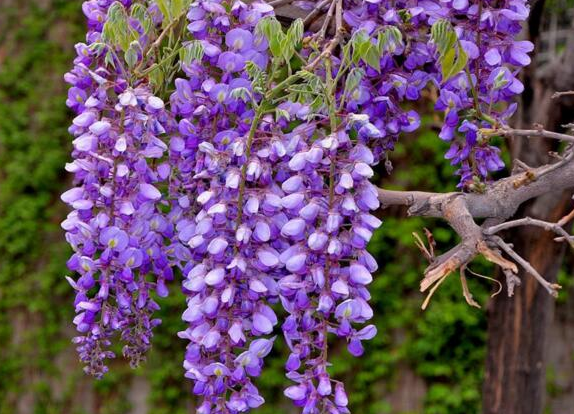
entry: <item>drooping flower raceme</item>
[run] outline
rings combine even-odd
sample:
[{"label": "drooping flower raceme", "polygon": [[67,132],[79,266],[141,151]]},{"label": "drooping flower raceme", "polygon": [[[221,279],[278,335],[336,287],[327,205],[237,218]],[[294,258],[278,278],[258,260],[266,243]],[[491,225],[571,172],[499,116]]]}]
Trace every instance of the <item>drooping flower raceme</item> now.
[{"label": "drooping flower raceme", "polygon": [[259,2],[248,6],[236,2],[229,14],[222,4],[214,2],[201,2],[189,8],[187,28],[201,44],[204,53],[201,59],[183,67],[187,77],[175,80],[176,90],[171,97],[172,109],[179,116],[179,133],[197,147],[193,170],[186,181],[196,194],[194,215],[178,225],[179,239],[190,247],[192,259],[184,270],[183,288],[188,297],[183,319],[190,326],[179,336],[189,340],[184,365],[186,376],[194,381],[193,392],[203,398],[198,412],[242,412],[264,403],[250,379],[260,374],[264,358],[271,350],[273,339],[269,337],[278,319],[270,306],[277,298],[276,281],[279,277],[279,253],[285,242],[276,241],[282,223],[286,220],[280,211],[281,190],[274,182],[273,163],[281,160],[285,152],[281,139],[273,136],[271,116],[261,116],[259,108],[261,97],[255,92],[247,75],[246,62],[250,62],[265,71],[268,59],[266,41],[254,34],[254,28],[259,19],[273,9]]},{"label": "drooping flower raceme", "polygon": [[332,380],[327,370],[329,364],[327,353],[329,333],[347,339],[349,351],[357,357],[364,352],[360,341],[372,338],[377,331],[372,324],[359,330],[352,325],[364,322],[372,317],[372,311],[367,302],[370,297],[366,287],[372,280],[371,273],[377,269],[376,261],[364,250],[373,232],[381,222],[369,213],[379,205],[375,187],[367,180],[374,174],[370,166],[374,161],[373,154],[362,142],[353,143],[345,127],[332,132],[327,128],[319,128],[315,125],[302,124],[290,133],[301,138],[300,144],[288,164],[289,176],[281,185],[286,194],[283,198],[284,211],[289,219],[281,229],[281,234],[292,244],[280,256],[288,274],[279,281],[282,304],[289,314],[282,326],[285,338],[291,351],[286,366],[288,377],[298,384],[287,388],[284,393],[307,412],[346,412],[347,400],[342,383]]},{"label": "drooping flower raceme", "polygon": [[[529,12],[526,1],[496,2],[481,0],[476,2],[456,1],[395,2],[391,8],[386,1],[357,2],[349,1],[344,20],[357,32],[363,32],[374,37],[381,34],[385,41],[381,49],[383,53],[378,74],[373,67],[366,67],[367,75],[349,98],[347,107],[353,111],[357,105],[364,114],[376,115],[377,134],[390,149],[399,131],[409,132],[417,128],[418,116],[412,111],[390,120],[389,115],[402,110],[396,105],[404,100],[415,101],[421,99],[421,92],[430,81],[439,91],[435,109],[446,112],[440,138],[453,143],[445,158],[460,166],[461,187],[474,188],[474,184],[485,179],[489,173],[503,167],[497,148],[489,144],[489,137],[481,135],[480,130],[504,126],[516,108],[516,104],[509,104],[516,95],[522,92],[523,86],[516,76],[517,69],[531,63],[528,54],[534,48],[530,42],[514,40]],[[463,70],[446,75],[430,28],[442,20],[453,27],[456,41],[449,46],[454,51],[458,49],[458,59],[466,63]],[[387,119],[383,127],[383,119]]]},{"label": "drooping flower raceme", "polygon": [[107,348],[114,333],[118,331],[124,344],[123,353],[135,367],[141,361],[150,345],[152,330],[160,321],[152,316],[159,307],[152,297],[154,290],[159,297],[167,295],[166,281],[172,280],[176,261],[166,240],[171,240],[175,227],[161,211],[162,196],[158,185],[169,175],[169,166],[165,164],[154,166],[155,160],[161,160],[168,147],[160,137],[173,128],[172,118],[161,99],[153,95],[144,83],[131,88],[121,74],[119,60],[117,71],[104,66],[102,50],[91,46],[99,42],[106,12],[99,2],[92,1],[83,4],[91,30],[88,34],[89,45],[80,44],[74,69],[65,76],[71,85],[68,104],[77,114],[69,131],[75,136],[73,143],[73,162],[65,167],[74,174],[76,186],[63,194],[61,199],[75,209],[62,224],[74,252],[67,265],[81,277],[77,280],[68,279],[76,291],[75,305],[77,314],[74,322],[80,335],[74,339],[87,372],[99,378],[107,369],[103,360],[115,356]]}]

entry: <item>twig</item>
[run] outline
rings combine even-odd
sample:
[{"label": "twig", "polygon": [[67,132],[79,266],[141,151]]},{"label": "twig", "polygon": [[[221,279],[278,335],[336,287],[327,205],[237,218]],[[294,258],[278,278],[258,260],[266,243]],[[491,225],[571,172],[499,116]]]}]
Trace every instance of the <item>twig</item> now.
[{"label": "twig", "polygon": [[431,298],[438,288],[442,283],[448,276],[451,273],[447,273],[439,279],[429,292],[423,303],[421,307],[422,310],[425,310],[427,308]]},{"label": "twig", "polygon": [[[494,283],[498,285],[498,290],[492,294],[491,293],[491,298],[495,297],[496,296],[501,292],[503,287],[501,282],[491,277],[486,276],[475,272],[470,269],[465,269],[468,270],[471,274],[475,276],[489,281]],[[502,270],[510,273],[510,274],[514,275],[514,273],[509,269],[504,269]]]},{"label": "twig", "polygon": [[333,0],[322,0],[322,1],[318,3],[312,11],[307,15],[303,21],[305,27],[306,26],[313,20],[313,19],[319,15],[321,11],[328,3],[332,1]]},{"label": "twig", "polygon": [[483,135],[492,136],[501,136],[508,137],[513,136],[534,137],[547,138],[559,140],[569,142],[574,142],[574,136],[569,135],[545,130],[543,129],[537,129],[527,130],[507,128],[499,128],[501,129],[486,130],[482,130]]},{"label": "twig", "polygon": [[555,99],[563,96],[574,95],[574,91],[563,91],[559,92],[555,92],[552,96],[553,99]]},{"label": "twig", "polygon": [[149,58],[150,55],[155,48],[158,48],[169,31],[179,23],[180,19],[184,17],[187,13],[187,8],[181,13],[173,19],[165,28],[160,34],[157,39],[153,42],[148,50],[145,55],[146,58]]},{"label": "twig", "polygon": [[515,287],[520,286],[521,286],[521,279],[517,277],[514,273],[508,270],[504,269],[503,268],[503,272],[506,278],[506,283],[507,287],[508,297],[512,297],[514,294]]},{"label": "twig", "polygon": [[317,33],[317,36],[319,40],[320,40],[324,39],[325,35],[326,34],[332,18],[335,12],[335,9],[337,4],[337,0],[331,0],[331,4],[327,13],[324,20],[323,24],[321,28]]},{"label": "twig", "polygon": [[[574,250],[574,242],[568,240],[570,236],[562,227],[559,223],[553,223],[536,219],[527,217],[519,219],[510,221],[494,226],[488,228],[483,231],[487,235],[492,235],[506,229],[522,226],[535,226],[540,227],[547,231],[551,231],[556,233],[569,241],[570,245]],[[564,217],[567,218],[568,216]]]},{"label": "twig", "polygon": [[342,0],[337,0],[337,4],[336,23],[336,27],[337,31],[342,31],[343,29],[343,17],[342,4]]},{"label": "twig", "polygon": [[468,304],[469,305],[480,309],[481,307],[474,299],[468,287],[467,279],[465,274],[466,266],[462,266],[460,270],[460,277],[463,294],[463,295],[465,299]]},{"label": "twig", "polygon": [[544,279],[532,265],[512,249],[508,244],[503,241],[500,237],[495,236],[491,238],[498,246],[520,265],[543,286],[548,292],[548,293],[554,297],[558,297],[558,290],[561,289],[561,286],[557,284],[553,284]]},{"label": "twig", "polygon": [[335,48],[340,44],[343,39],[344,35],[344,30],[338,30],[336,36],[331,40],[326,48],[309,64],[305,66],[305,70],[310,71],[316,68],[321,61],[326,58],[330,57]]},{"label": "twig", "polygon": [[290,4],[295,0],[275,0],[273,1],[268,2],[268,4],[275,8]]},{"label": "twig", "polygon": [[514,159],[513,163],[516,169],[517,166],[519,170],[524,172],[532,170],[532,167],[529,166],[525,163],[519,159]]},{"label": "twig", "polygon": [[574,219],[574,210],[568,214],[561,218],[557,223],[557,225],[561,226],[561,227],[566,225],[567,224],[573,219]]},{"label": "twig", "polygon": [[[435,259],[433,241],[429,236],[429,231],[425,228],[427,239],[429,242],[429,246],[428,250],[422,239],[418,234],[419,233],[413,232],[412,234],[415,240],[415,244],[421,251],[429,263],[432,263]],[[432,233],[431,235],[430,237],[432,237]]]}]

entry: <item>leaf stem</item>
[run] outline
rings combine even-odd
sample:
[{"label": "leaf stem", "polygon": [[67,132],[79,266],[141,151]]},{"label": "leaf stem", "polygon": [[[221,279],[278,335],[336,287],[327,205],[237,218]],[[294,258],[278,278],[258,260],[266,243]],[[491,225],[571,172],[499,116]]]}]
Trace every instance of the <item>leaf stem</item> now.
[{"label": "leaf stem", "polygon": [[258,106],[251,125],[248,135],[245,152],[246,159],[241,169],[241,173],[237,207],[238,205],[238,211],[236,221],[236,229],[238,229],[242,221],[244,197],[246,185],[246,177],[247,167],[251,153],[251,147],[260,121],[263,114],[266,101],[262,100],[261,104]]}]

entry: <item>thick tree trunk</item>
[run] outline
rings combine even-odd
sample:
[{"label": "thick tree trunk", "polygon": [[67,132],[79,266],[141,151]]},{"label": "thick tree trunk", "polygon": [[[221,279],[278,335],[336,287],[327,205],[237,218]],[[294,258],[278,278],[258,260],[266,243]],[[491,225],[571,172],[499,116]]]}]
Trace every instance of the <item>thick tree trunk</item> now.
[{"label": "thick tree trunk", "polygon": [[[516,289],[514,297],[500,295],[493,299],[489,307],[487,356],[483,396],[483,414],[541,414],[544,408],[546,367],[545,362],[546,337],[554,309],[554,299],[529,275],[521,271],[522,286]],[[525,73],[524,81],[525,85],[521,112],[516,123],[523,127],[531,127],[533,123],[543,124],[546,129],[560,131],[563,124],[574,121],[574,101],[570,99],[551,99],[554,91],[574,89],[574,40],[569,40],[569,44],[561,59],[542,71],[534,65]],[[512,231],[504,238],[514,243],[517,252],[527,260],[549,281],[556,281],[565,247],[553,241],[554,235],[537,228],[523,227]],[[572,208],[571,193],[556,193],[542,197],[524,206],[516,215],[535,217],[555,222]],[[553,143],[535,138],[530,139],[516,138],[512,145],[513,156],[531,166],[535,166],[549,161],[548,151],[553,150]],[[540,19],[544,6],[544,1],[534,2],[528,35],[533,42],[537,41],[540,28]]]}]

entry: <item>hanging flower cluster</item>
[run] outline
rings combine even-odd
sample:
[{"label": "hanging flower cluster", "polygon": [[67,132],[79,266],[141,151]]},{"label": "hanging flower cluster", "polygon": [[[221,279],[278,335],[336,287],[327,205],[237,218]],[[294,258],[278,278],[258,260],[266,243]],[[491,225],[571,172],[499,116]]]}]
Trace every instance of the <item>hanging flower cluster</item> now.
[{"label": "hanging flower cluster", "polygon": [[280,213],[281,192],[273,179],[273,163],[283,158],[282,141],[272,136],[270,117],[262,117],[258,109],[262,98],[254,91],[246,71],[246,62],[250,61],[264,71],[268,60],[266,39],[254,35],[254,28],[261,17],[273,10],[260,2],[249,6],[237,2],[228,10],[221,4],[214,2],[201,2],[189,8],[187,29],[200,44],[204,53],[202,59],[184,66],[186,78],[175,79],[176,90],[171,97],[172,110],[180,118],[179,129],[187,144],[196,147],[193,171],[187,176],[187,185],[195,191],[196,205],[194,213],[178,226],[179,239],[190,248],[192,258],[184,271],[183,289],[187,296],[187,308],[182,317],[190,326],[178,336],[189,340],[184,365],[187,377],[194,380],[193,392],[203,398],[198,412],[242,412],[264,403],[250,379],[260,374],[265,356],[271,351],[273,338],[257,338],[272,333],[277,317],[270,306],[277,298],[276,274],[279,263],[277,249],[284,246],[271,241],[276,238],[284,220]]},{"label": "hanging flower cluster", "polygon": [[[70,131],[74,138],[73,162],[66,169],[74,174],[76,186],[61,196],[74,209],[62,225],[75,252],[67,265],[80,276],[69,281],[76,291],[77,348],[88,372],[100,378],[106,370],[105,360],[114,356],[108,348],[116,331],[125,344],[123,354],[136,366],[149,347],[158,306],[151,295],[164,296],[177,268],[186,302],[182,317],[187,327],[177,335],[188,341],[183,364],[186,377],[192,380],[200,414],[245,412],[264,403],[254,383],[276,338],[272,336],[279,323],[290,352],[284,367],[292,383],[284,392],[305,413],[348,413],[348,400],[342,383],[329,376],[329,338],[340,337],[354,357],[363,354],[363,342],[377,334],[374,325],[364,325],[373,315],[368,288],[378,264],[365,248],[381,222],[372,213],[379,208],[379,195],[371,181],[375,164],[387,159],[401,133],[414,132],[420,125],[419,113],[406,107],[432,89],[437,91],[436,109],[446,114],[440,137],[453,143],[445,157],[460,166],[461,187],[472,190],[503,164],[484,131],[503,125],[515,108],[507,103],[522,90],[515,71],[529,62],[530,43],[513,40],[529,11],[524,0],[426,1],[344,0],[339,12],[348,36],[327,53],[322,52],[335,41],[303,33],[303,24],[298,20],[285,32],[273,15],[273,8],[261,1],[209,0],[166,2],[88,0],[82,6],[88,20],[87,44],[78,44],[74,69],[65,78],[72,86],[67,103],[77,114]],[[178,49],[181,59],[173,64]]]},{"label": "hanging flower cluster", "polygon": [[[453,143],[445,156],[454,165],[460,165],[461,187],[474,189],[474,184],[487,178],[489,173],[503,168],[499,149],[489,144],[489,138],[481,136],[479,130],[504,126],[517,107],[512,99],[523,91],[523,86],[516,76],[518,69],[531,63],[527,53],[533,50],[532,42],[515,40],[529,11],[526,1],[426,1],[422,2],[400,1],[389,7],[389,1],[373,0],[366,2],[349,1],[344,16],[346,22],[354,31],[381,39],[382,58],[366,68],[366,76],[348,98],[347,109],[371,115],[377,129],[373,133],[378,142],[377,146],[383,150],[391,149],[400,132],[411,132],[419,126],[420,120],[415,111],[403,111],[398,104],[404,101],[417,101],[429,82],[439,91],[434,109],[446,112],[439,138]],[[442,21],[455,29],[446,33],[440,33]]]},{"label": "hanging flower cluster", "polygon": [[158,185],[169,175],[170,166],[165,163],[153,165],[163,158],[168,147],[160,137],[173,128],[173,118],[160,98],[154,96],[144,83],[132,88],[122,74],[122,62],[116,60],[114,70],[104,63],[104,50],[92,46],[101,41],[101,34],[107,10],[96,1],[89,1],[83,5],[89,23],[88,44],[78,44],[74,69],[64,77],[72,85],[67,103],[77,114],[69,131],[73,136],[73,162],[66,165],[66,170],[74,174],[76,186],[62,195],[62,200],[74,208],[62,225],[74,252],[67,266],[81,276],[77,281],[67,278],[76,292],[75,306],[77,315],[73,321],[80,335],[74,339],[81,359],[86,365],[86,372],[100,378],[106,371],[105,360],[115,356],[107,348],[114,333],[118,331],[124,344],[123,353],[133,366],[137,366],[150,346],[152,328],[161,322],[152,315],[159,307],[152,297],[153,290],[161,297],[167,295],[166,281],[173,279],[174,256],[166,244],[174,232],[174,226],[161,210],[162,196]]},{"label": "hanging flower cluster", "polygon": [[374,231],[382,222],[368,213],[379,206],[376,189],[369,181],[373,174],[374,155],[362,142],[352,142],[346,123],[333,130],[312,125],[304,124],[291,132],[300,137],[302,144],[289,161],[290,176],[281,184],[286,196],[282,199],[288,219],[280,233],[291,243],[280,257],[288,272],[279,282],[282,304],[289,314],[282,326],[284,335],[291,352],[286,364],[287,376],[298,384],[287,388],[285,394],[306,411],[346,412],[347,399],[342,383],[332,380],[328,373],[328,334],[332,333],[348,341],[348,350],[357,357],[364,352],[360,341],[372,338],[377,333],[373,324],[358,330],[354,325],[369,320],[373,313],[367,302],[370,297],[366,287],[372,280],[371,273],[377,269],[376,261],[365,249]]}]

